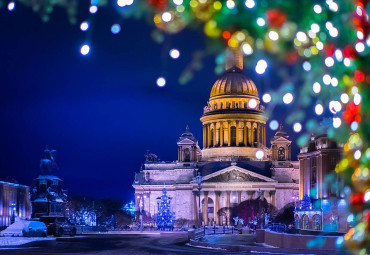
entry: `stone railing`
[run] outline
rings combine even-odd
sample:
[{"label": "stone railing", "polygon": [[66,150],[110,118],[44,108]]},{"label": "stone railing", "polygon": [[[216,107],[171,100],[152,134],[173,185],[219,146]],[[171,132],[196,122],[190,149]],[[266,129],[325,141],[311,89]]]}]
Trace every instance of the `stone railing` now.
[{"label": "stone railing", "polygon": [[262,112],[264,112],[265,108],[263,105],[259,105],[255,108],[237,108],[231,108],[233,107],[225,108],[213,108],[213,109],[209,106],[205,106],[203,109],[203,113],[205,114],[213,111],[228,110],[237,110],[241,111],[246,110],[254,110]]}]

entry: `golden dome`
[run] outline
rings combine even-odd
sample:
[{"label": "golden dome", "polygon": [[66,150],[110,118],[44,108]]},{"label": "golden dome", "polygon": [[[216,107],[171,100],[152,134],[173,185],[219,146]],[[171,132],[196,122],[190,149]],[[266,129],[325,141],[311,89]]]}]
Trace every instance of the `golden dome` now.
[{"label": "golden dome", "polygon": [[234,66],[226,71],[214,84],[211,91],[210,97],[212,97],[227,95],[233,95],[240,96],[247,95],[254,96],[258,97],[258,91],[256,86],[253,81],[245,76],[241,69]]}]

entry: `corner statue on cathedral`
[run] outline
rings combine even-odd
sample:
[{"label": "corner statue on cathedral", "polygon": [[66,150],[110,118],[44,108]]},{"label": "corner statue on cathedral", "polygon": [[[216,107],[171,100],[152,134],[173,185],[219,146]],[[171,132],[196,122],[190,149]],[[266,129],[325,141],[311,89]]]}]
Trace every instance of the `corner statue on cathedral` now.
[{"label": "corner statue on cathedral", "polygon": [[[282,127],[277,131],[271,140],[271,145],[267,147],[266,123],[268,119],[264,112],[264,107],[260,101],[257,87],[253,81],[243,73],[243,61],[241,52],[232,51],[226,64],[225,71],[214,84],[211,91],[209,100],[203,110],[203,114],[200,119],[203,127],[202,149],[188,126],[177,141],[178,153],[177,160],[170,162],[159,161],[156,156],[147,154],[146,159],[139,172],[135,174],[134,188],[137,208],[141,202],[147,216],[158,219],[162,206],[158,201],[162,194],[163,185],[166,185],[166,195],[171,197],[170,212],[174,212],[177,219],[187,219],[195,224],[212,225],[232,225],[232,219],[230,214],[222,214],[226,209],[236,206],[245,201],[261,198],[271,206],[279,210],[299,196],[299,162],[291,160],[291,147],[292,141]],[[243,219],[246,223],[251,219]],[[201,177],[197,183],[197,176]]]}]

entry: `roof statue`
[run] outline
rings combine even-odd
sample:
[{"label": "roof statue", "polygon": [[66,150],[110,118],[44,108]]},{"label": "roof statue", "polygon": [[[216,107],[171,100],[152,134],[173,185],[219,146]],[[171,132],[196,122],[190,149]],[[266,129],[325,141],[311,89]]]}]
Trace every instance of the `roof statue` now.
[{"label": "roof statue", "polygon": [[47,172],[50,173],[54,170],[57,170],[58,168],[58,167],[55,161],[56,151],[57,150],[50,150],[48,146],[47,145],[44,151],[44,155],[42,159],[40,161],[40,168],[43,172]]},{"label": "roof statue", "polygon": [[147,152],[145,155],[145,163],[153,163],[158,162],[160,161],[157,155],[153,153],[150,153],[148,149]]}]

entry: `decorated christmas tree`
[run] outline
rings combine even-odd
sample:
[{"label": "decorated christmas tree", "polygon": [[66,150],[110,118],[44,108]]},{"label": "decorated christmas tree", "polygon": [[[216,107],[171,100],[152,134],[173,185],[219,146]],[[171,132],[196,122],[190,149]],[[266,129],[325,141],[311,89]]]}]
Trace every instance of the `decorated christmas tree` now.
[{"label": "decorated christmas tree", "polygon": [[163,193],[160,199],[162,199],[161,200],[158,211],[156,222],[158,229],[162,230],[166,230],[167,229],[172,230],[175,222],[175,217],[173,212],[171,212],[170,201],[171,197],[168,197],[167,193],[166,188],[163,188]]}]

